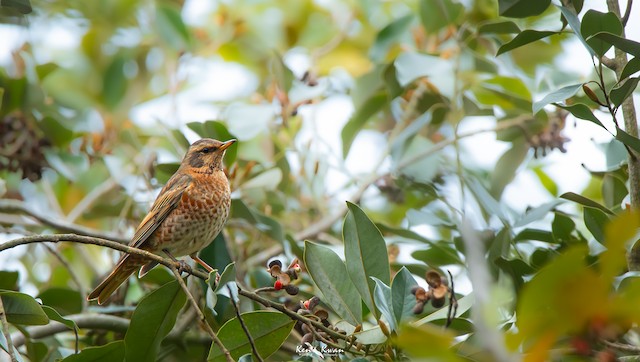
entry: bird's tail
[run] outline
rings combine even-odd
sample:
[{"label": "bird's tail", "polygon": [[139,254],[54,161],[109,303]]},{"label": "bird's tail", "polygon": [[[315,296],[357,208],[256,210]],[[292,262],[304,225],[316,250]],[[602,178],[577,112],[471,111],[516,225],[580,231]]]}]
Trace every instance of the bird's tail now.
[{"label": "bird's tail", "polygon": [[119,262],[112,272],[108,275],[106,279],[102,282],[91,292],[87,298],[89,301],[97,299],[99,304],[103,304],[119,286],[127,280],[129,276],[135,272],[140,266],[144,264],[143,262],[139,262],[134,258],[129,258],[129,255],[125,255]]}]

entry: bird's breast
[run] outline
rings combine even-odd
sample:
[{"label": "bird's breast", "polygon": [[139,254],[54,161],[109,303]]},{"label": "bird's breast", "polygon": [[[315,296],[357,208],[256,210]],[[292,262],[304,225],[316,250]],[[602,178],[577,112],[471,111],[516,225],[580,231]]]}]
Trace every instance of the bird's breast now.
[{"label": "bird's breast", "polygon": [[202,177],[197,177],[183,194],[180,203],[165,221],[160,238],[166,240],[164,244],[170,246],[166,248],[175,256],[189,255],[197,252],[212,242],[222,229],[228,217],[231,202],[229,184],[225,175],[221,171],[219,176],[215,174]]}]

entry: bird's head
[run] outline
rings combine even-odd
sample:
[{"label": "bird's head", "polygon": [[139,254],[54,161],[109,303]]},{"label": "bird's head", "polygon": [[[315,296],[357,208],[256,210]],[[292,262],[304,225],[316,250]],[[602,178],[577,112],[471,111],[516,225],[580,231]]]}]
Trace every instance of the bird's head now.
[{"label": "bird's head", "polygon": [[236,139],[232,139],[224,142],[208,138],[203,138],[193,143],[189,148],[182,163],[183,167],[188,167],[199,173],[210,173],[216,170],[222,170],[222,161],[226,149],[236,142]]}]

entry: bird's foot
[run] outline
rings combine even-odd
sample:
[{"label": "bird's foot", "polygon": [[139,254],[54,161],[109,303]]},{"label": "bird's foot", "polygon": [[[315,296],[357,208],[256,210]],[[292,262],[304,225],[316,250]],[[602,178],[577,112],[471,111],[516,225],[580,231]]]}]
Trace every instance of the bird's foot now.
[{"label": "bird's foot", "polygon": [[185,273],[191,274],[192,272],[192,268],[183,260],[178,260],[177,263],[177,269],[180,274]]}]

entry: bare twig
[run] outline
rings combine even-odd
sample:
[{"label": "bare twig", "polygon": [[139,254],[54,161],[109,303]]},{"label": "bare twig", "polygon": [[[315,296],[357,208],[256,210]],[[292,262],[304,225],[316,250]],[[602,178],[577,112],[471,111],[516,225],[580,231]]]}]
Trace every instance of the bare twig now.
[{"label": "bare twig", "polygon": [[449,305],[445,327],[448,328],[451,324],[454,319],[457,312],[458,304],[457,299],[455,295],[454,281],[451,272],[447,270],[450,280],[450,284],[449,291],[450,289],[449,301]]},{"label": "bare twig", "polygon": [[17,358],[15,354],[15,350],[14,345],[12,341],[11,335],[9,331],[9,327],[3,303],[0,296],[0,322],[2,325],[2,331],[7,341],[7,346],[8,352],[12,362],[17,362]]},{"label": "bare twig", "polygon": [[[171,268],[179,266],[170,259],[164,258],[150,252],[140,249],[121,244],[115,241],[95,237],[72,234],[46,234],[44,235],[39,235],[27,236],[13,240],[0,244],[0,252],[20,245],[24,245],[33,243],[50,242],[71,242],[85,244],[99,245],[131,254],[139,255],[153,261]],[[202,271],[196,269],[187,272],[190,274],[204,280],[208,279],[208,274]]]},{"label": "bare twig", "polygon": [[627,5],[624,16],[621,18],[623,26],[626,26],[628,22],[631,12],[633,1],[634,0],[627,0]]},{"label": "bare twig", "polygon": [[23,202],[15,200],[6,199],[4,200],[0,200],[0,211],[14,213],[20,213],[25,214],[37,220],[40,223],[52,227],[57,230],[64,232],[68,232],[98,238],[116,241],[123,244],[127,244],[129,240],[118,236],[103,233],[99,231],[64,221],[54,220],[49,216],[41,214],[31,209]]},{"label": "bare twig", "polygon": [[241,326],[248,340],[254,355],[258,361],[263,362],[264,360],[260,355],[257,349],[255,342],[252,337],[241,315],[240,311],[236,302],[231,288],[227,284],[227,288],[229,292],[231,302],[234,308],[236,315]]},{"label": "bare twig", "polygon": [[205,316],[199,306],[197,302],[189,290],[186,284],[182,278],[178,270],[178,266],[174,264],[171,269],[178,282],[182,288],[193,307],[199,319],[201,327],[207,332],[212,339],[215,344],[219,347],[225,356],[227,361],[234,361],[228,349],[223,345],[221,341],[206,320]]}]

